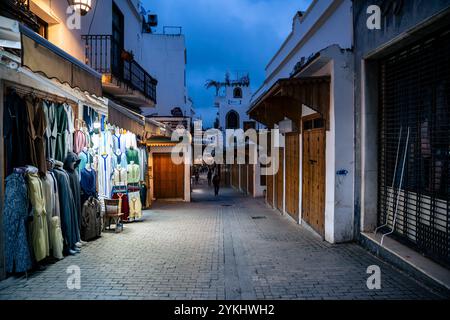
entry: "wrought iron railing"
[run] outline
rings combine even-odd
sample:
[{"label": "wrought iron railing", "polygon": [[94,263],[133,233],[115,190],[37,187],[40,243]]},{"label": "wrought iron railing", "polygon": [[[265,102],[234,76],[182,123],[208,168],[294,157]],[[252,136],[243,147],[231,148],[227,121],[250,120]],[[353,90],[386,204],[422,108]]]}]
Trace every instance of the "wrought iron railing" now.
[{"label": "wrought iron railing", "polygon": [[152,100],[156,103],[156,90],[157,80],[151,76],[148,72],[133,59],[132,54],[126,51],[118,44],[114,41],[112,35],[83,35],[82,38],[85,42],[85,63],[97,71],[103,74],[110,74],[122,81],[132,88],[141,92],[148,98]]}]

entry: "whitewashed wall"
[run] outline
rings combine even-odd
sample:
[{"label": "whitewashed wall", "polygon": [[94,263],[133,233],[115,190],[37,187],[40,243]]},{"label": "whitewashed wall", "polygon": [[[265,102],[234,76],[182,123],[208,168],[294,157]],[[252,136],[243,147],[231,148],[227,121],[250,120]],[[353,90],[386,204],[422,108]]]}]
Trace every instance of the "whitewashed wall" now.
[{"label": "whitewashed wall", "polygon": [[314,1],[303,17],[295,16],[293,20],[293,28],[291,33],[266,67],[266,79],[257,93],[251,100],[254,101],[274,84],[279,78],[288,78],[296,65],[303,57],[307,58],[331,45],[338,45],[343,49],[352,48],[352,4],[351,0],[321,0]]},{"label": "whitewashed wall", "polygon": [[243,99],[235,99],[233,96],[233,91],[235,87],[227,86],[224,91],[222,97],[217,97],[216,101],[219,102],[219,116],[220,126],[225,129],[226,125],[226,115],[232,110],[236,111],[239,114],[240,128],[243,128],[243,122],[249,120],[247,113],[249,107],[252,94],[250,87],[241,87]]},{"label": "whitewashed wall", "polygon": [[[255,101],[275,83],[279,78],[289,78],[296,64],[303,58],[307,58],[320,52],[323,59],[328,59],[329,63],[316,72],[312,76],[331,76],[330,119],[330,127],[326,134],[326,164],[325,191],[326,195],[325,204],[325,239],[332,243],[345,242],[353,239],[354,201],[354,115],[353,90],[354,86],[353,73],[353,56],[348,49],[352,49],[352,2],[348,0],[320,0],[313,3],[303,17],[298,16],[294,17],[292,32],[266,67],[266,80],[251,101]],[[312,113],[311,109],[304,107],[302,113],[303,117]],[[300,191],[299,207],[302,207],[302,192]],[[303,174],[300,170],[300,182]],[[345,175],[337,174],[346,171]]]},{"label": "whitewashed wall", "polygon": [[159,116],[171,116],[171,109],[178,107],[182,110],[184,116],[191,116],[190,107],[186,93],[186,82],[185,78],[186,70],[186,55],[185,35],[143,34],[143,52],[145,52],[145,58],[142,62],[142,66],[153,76],[158,80],[157,91],[157,101],[156,108],[150,108],[142,111],[144,115],[149,115],[155,113]]},{"label": "whitewashed wall", "polygon": [[[147,58],[143,49],[142,18],[139,13],[136,0],[114,0],[114,2],[121,11],[124,16],[125,42],[124,42],[125,50],[133,52],[135,60],[143,66],[144,58]],[[93,20],[94,8],[85,16],[85,20],[82,24],[82,34],[88,34],[89,28],[92,20],[92,25],[89,34],[94,35],[112,35],[112,6],[113,0],[96,0],[97,4],[97,8],[95,16]]]},{"label": "whitewashed wall", "polygon": [[[67,14],[68,5],[67,1],[35,0],[30,0],[30,9],[43,20],[48,23],[48,40],[55,45],[77,59],[84,63],[84,44],[81,38],[82,30],[78,29],[70,29],[66,23],[70,15]],[[89,16],[81,17],[81,25],[85,24],[91,20]]]}]

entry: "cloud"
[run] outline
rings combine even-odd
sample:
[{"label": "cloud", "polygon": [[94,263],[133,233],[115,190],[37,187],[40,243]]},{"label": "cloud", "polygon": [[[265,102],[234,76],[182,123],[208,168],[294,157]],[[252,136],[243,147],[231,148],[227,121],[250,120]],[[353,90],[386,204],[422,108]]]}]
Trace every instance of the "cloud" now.
[{"label": "cloud", "polygon": [[211,126],[213,122],[216,110],[213,106],[213,91],[208,92],[203,85],[208,78],[222,80],[226,71],[246,71],[250,73],[252,87],[254,91],[261,85],[265,77],[265,67],[291,30],[293,17],[298,10],[305,10],[311,0],[228,0],[224,1],[212,0],[143,0],[144,7],[159,15],[159,26],[157,32],[162,32],[163,25],[182,26],[186,37],[188,57],[187,76],[189,94],[193,98],[197,113],[204,113],[204,120]]}]

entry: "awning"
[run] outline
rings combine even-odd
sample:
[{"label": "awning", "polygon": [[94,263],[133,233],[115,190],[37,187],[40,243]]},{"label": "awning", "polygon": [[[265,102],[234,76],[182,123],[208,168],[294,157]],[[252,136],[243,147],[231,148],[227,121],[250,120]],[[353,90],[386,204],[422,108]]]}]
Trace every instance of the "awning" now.
[{"label": "awning", "polygon": [[330,94],[330,85],[331,79],[328,75],[324,77],[308,77],[280,79],[274,85],[253,104],[248,113],[251,118],[269,127],[273,127],[273,125],[287,118],[295,121],[301,119],[302,113],[302,106],[305,105],[321,114],[326,121],[328,129],[329,116]]},{"label": "awning", "polygon": [[[76,88],[76,89],[71,88],[68,84],[62,84],[54,80],[50,80],[46,78],[49,82],[50,81],[56,86],[67,92],[69,92],[73,95],[77,97],[79,105],[84,106],[88,106],[92,108],[97,112],[102,115],[108,116],[108,100],[105,98],[92,96],[87,93],[83,92]],[[43,76],[39,77],[44,78]]]},{"label": "awning", "polygon": [[170,129],[165,125],[164,124],[157,121],[149,118],[145,118],[145,140],[149,140],[150,139],[154,136],[168,136],[170,133]]},{"label": "awning", "polygon": [[73,88],[78,88],[82,91],[86,91],[99,97],[102,97],[102,90],[101,75],[91,68],[68,54],[59,48],[40,36],[30,29],[23,25],[20,25],[21,38],[22,44],[22,64],[34,72],[43,74],[50,79],[56,79],[62,83],[66,83]]},{"label": "awning", "polygon": [[79,100],[79,96],[75,95],[72,89],[68,90],[65,90],[61,87],[57,85],[52,81],[45,77],[34,73],[25,68],[19,67],[17,69],[13,69],[1,64],[0,65],[0,71],[2,75],[2,80],[6,81],[10,84],[13,84],[17,86],[22,86],[34,90],[42,92],[47,92],[53,97],[58,97],[61,101],[65,100],[69,103],[74,104],[78,104]]},{"label": "awning", "polygon": [[130,110],[118,104],[111,100],[108,100],[108,122],[119,127],[127,130],[133,133],[142,137],[145,131],[145,117]]},{"label": "awning", "polygon": [[179,142],[171,140],[171,137],[163,136],[155,136],[148,139],[146,141],[147,146],[154,147],[171,147],[177,145]]},{"label": "awning", "polygon": [[[94,97],[77,89],[72,88],[66,84],[62,84],[55,80],[51,80],[44,76],[33,72],[26,68],[21,67],[16,64],[17,68],[12,68],[0,63],[0,72],[7,87],[13,88],[19,91],[28,91],[33,94],[42,98],[61,103],[65,102],[73,106],[78,118],[82,113],[78,107],[85,105],[89,106],[101,114],[108,115],[108,108],[106,99]],[[4,53],[0,53],[0,57],[6,60]]]}]

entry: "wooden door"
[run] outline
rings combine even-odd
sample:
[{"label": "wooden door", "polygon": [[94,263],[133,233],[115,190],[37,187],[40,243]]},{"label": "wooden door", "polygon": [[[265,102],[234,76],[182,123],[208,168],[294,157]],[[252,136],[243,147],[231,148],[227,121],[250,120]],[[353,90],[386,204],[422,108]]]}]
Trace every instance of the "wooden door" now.
[{"label": "wooden door", "polygon": [[299,159],[300,155],[299,144],[299,133],[286,134],[286,137],[286,203],[286,209],[287,213],[293,217],[295,221],[299,221]]},{"label": "wooden door", "polygon": [[230,187],[231,173],[230,165],[221,164],[223,165],[219,165],[220,169],[221,181],[221,186],[224,187]]},{"label": "wooden door", "polygon": [[[266,178],[266,200],[269,205],[273,208],[274,206],[274,180],[275,176],[273,175],[267,175]],[[272,146],[270,131],[267,135],[267,151],[266,149],[267,156],[271,156],[271,144]]]},{"label": "wooden door", "polygon": [[239,188],[239,165],[235,164],[233,164],[232,167],[232,186],[237,189]]},{"label": "wooden door", "polygon": [[248,166],[248,191],[251,196],[253,196],[254,192],[254,176],[255,174],[254,165],[250,164]]},{"label": "wooden door", "polygon": [[247,164],[243,164],[242,166],[241,164],[241,177],[240,175],[241,181],[241,188],[244,193],[248,193],[248,185],[247,168],[248,170]]},{"label": "wooden door", "polygon": [[308,119],[303,122],[304,131],[303,129],[303,179],[302,184],[303,188],[302,197],[302,209],[303,219],[316,231],[324,237],[325,226],[324,228],[325,220],[325,129],[322,125],[324,121],[317,121],[317,119]]},{"label": "wooden door", "polygon": [[274,180],[274,176],[272,175],[268,175],[267,177],[266,175],[266,180],[267,184],[266,189],[266,200],[268,204],[272,207],[274,207],[274,203],[273,199],[274,193],[274,184],[273,186]]},{"label": "wooden door", "polygon": [[153,166],[154,188],[154,195],[156,199],[177,199],[184,198],[184,164],[177,165],[173,163],[170,154],[153,154]]},{"label": "wooden door", "polygon": [[245,181],[246,183],[245,176],[245,164],[240,164],[239,167],[240,174],[239,175],[239,180],[240,178],[239,185],[242,192],[246,192],[245,187]]},{"label": "wooden door", "polygon": [[279,211],[283,212],[283,204],[284,182],[284,148],[279,148],[279,169],[275,177],[276,193],[275,191],[276,197],[276,207]]}]

